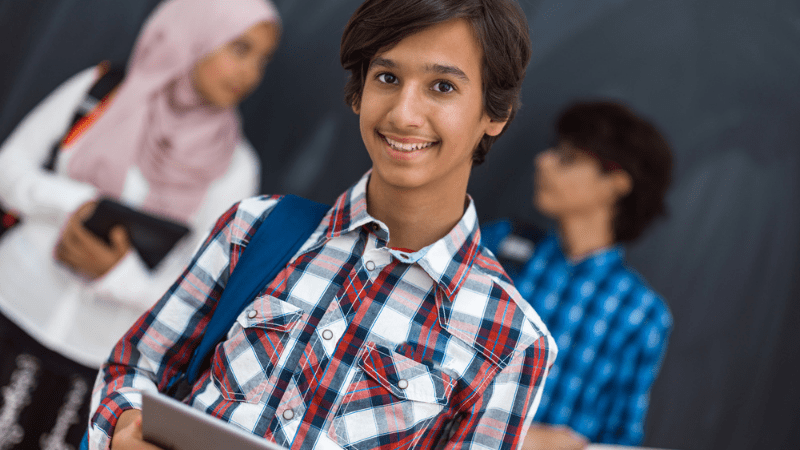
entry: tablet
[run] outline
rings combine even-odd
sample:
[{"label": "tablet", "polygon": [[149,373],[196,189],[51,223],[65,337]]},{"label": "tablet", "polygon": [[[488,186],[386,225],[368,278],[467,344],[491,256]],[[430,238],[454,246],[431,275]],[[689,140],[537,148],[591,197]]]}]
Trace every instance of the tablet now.
[{"label": "tablet", "polygon": [[146,441],[167,450],[225,449],[230,450],[288,450],[285,448],[264,438],[256,436],[240,428],[230,424],[164,395],[142,391],[142,426],[143,436]]},{"label": "tablet", "polygon": [[122,225],[127,230],[132,245],[150,269],[154,268],[167,254],[183,236],[189,233],[189,228],[182,224],[131,208],[111,199],[103,198],[97,205],[91,217],[84,221],[84,226],[94,234],[108,242],[110,230],[117,225]]}]

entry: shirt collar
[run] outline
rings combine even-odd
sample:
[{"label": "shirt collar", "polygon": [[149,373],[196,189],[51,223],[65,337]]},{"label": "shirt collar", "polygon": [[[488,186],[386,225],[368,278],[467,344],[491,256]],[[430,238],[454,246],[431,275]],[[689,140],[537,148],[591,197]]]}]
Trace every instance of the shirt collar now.
[{"label": "shirt collar", "polygon": [[[407,263],[417,263],[437,284],[449,298],[458,291],[474,261],[480,240],[477,214],[472,198],[467,196],[468,204],[460,220],[447,235],[417,252],[409,253],[392,250],[392,254],[401,261]],[[389,231],[385,224],[370,215],[367,210],[367,186],[371,169],[353,186],[338,197],[331,211],[327,228],[322,236],[329,239],[354,231],[363,226],[369,227],[384,245],[389,239]]]},{"label": "shirt collar", "polygon": [[564,254],[562,242],[556,231],[552,231],[548,236],[548,240],[553,240],[557,245],[558,251],[569,267],[576,268],[586,266],[590,266],[599,267],[622,261],[624,257],[624,248],[618,244],[614,244],[610,246],[599,249],[577,260],[570,259],[567,255]]},{"label": "shirt collar", "polygon": [[460,220],[447,235],[416,253],[421,255],[418,263],[440,287],[449,299],[458,291],[474,262],[480,241],[480,234],[476,210],[472,198],[467,195],[468,205]]},{"label": "shirt collar", "polygon": [[334,204],[330,215],[326,233],[323,235],[328,238],[334,238],[350,232],[364,226],[370,226],[382,240],[388,241],[388,231],[385,225],[368,214],[367,207],[367,186],[371,170],[365,174],[350,188],[339,196]]}]

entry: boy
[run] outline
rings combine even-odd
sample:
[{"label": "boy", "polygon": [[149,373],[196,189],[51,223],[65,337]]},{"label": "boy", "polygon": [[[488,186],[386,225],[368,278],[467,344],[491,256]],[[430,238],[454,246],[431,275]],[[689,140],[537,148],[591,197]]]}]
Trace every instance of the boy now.
[{"label": "boy", "polygon": [[[544,378],[555,357],[555,345],[536,314],[520,297],[495,259],[481,248],[476,211],[466,189],[472,165],[480,162],[515,113],[530,50],[525,17],[513,0],[368,0],[354,13],[342,37],[341,61],[351,73],[345,97],[360,120],[361,135],[374,165],[371,170],[339,199],[295,257],[239,317],[185,401],[192,406],[289,448],[517,448],[535,412]],[[123,337],[102,369],[95,390],[89,442],[92,448],[126,448],[130,443],[148,448],[141,440],[139,389],[161,389],[186,363],[250,234],[281,198],[261,197],[242,201],[223,216],[186,271],[164,297]]]},{"label": "boy", "polygon": [[664,196],[670,181],[671,153],[662,135],[651,125],[624,106],[609,102],[576,103],[563,111],[557,123],[558,145],[539,154],[535,160],[534,204],[540,212],[556,221],[558,233],[545,234],[522,224],[505,221],[483,227],[484,243],[498,255],[524,297],[532,304],[554,336],[561,352],[549,375],[541,404],[527,438],[524,449],[583,449],[589,441],[612,444],[637,445],[641,442],[650,386],[656,377],[666,345],[672,321],[667,306],[624,261],[621,243],[635,240],[664,209]]}]

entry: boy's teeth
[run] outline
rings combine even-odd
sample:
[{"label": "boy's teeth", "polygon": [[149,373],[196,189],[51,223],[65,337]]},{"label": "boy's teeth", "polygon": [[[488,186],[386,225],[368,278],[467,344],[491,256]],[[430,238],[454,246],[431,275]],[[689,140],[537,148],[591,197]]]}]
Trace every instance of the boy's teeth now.
[{"label": "boy's teeth", "polygon": [[385,139],[389,145],[393,148],[397,150],[404,151],[408,152],[418,150],[429,147],[433,144],[433,142],[421,143],[408,144],[397,142],[385,137]]}]

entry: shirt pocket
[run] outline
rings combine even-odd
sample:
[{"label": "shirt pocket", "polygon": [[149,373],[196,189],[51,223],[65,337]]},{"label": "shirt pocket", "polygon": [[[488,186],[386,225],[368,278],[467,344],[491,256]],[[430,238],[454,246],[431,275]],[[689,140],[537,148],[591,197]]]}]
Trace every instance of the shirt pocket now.
[{"label": "shirt pocket", "polygon": [[266,295],[258,298],[237,317],[236,321],[227,335],[227,339],[217,346],[212,364],[212,376],[215,385],[226,400],[256,403],[260,402],[265,389],[274,370],[278,365],[291,332],[305,315],[302,309],[277,298]]},{"label": "shirt pocket", "polygon": [[335,442],[345,448],[406,448],[411,447],[434,420],[448,405],[456,383],[447,374],[372,343],[367,343],[358,359],[358,369],[336,413],[328,434]]}]

